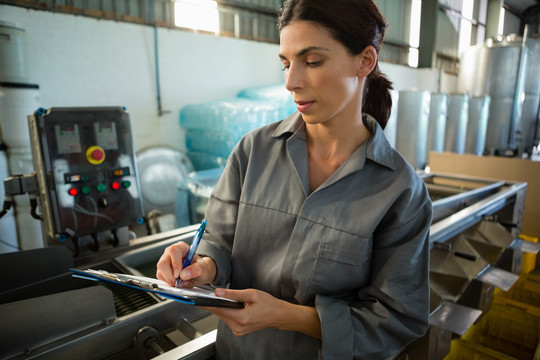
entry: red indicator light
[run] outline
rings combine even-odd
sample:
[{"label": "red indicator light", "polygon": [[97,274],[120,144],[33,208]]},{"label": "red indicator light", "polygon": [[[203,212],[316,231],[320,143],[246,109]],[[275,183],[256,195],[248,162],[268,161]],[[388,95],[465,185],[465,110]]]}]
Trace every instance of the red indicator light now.
[{"label": "red indicator light", "polygon": [[113,182],[111,185],[113,190],[118,190],[120,188],[120,184],[117,182]]},{"label": "red indicator light", "polygon": [[78,190],[75,188],[70,188],[68,191],[69,195],[74,196],[76,196],[78,194]]}]

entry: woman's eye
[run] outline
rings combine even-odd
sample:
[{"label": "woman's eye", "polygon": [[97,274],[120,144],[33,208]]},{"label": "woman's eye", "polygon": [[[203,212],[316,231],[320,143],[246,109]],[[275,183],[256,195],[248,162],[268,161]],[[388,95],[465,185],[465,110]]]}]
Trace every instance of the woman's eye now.
[{"label": "woman's eye", "polygon": [[306,66],[311,67],[315,67],[319,66],[322,62],[323,61],[315,61],[311,62],[306,62]]}]

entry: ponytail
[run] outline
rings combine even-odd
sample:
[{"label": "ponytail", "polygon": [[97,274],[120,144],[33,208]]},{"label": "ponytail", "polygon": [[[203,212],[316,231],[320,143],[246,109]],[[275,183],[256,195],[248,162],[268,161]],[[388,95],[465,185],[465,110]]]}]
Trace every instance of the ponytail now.
[{"label": "ponytail", "polygon": [[381,127],[384,130],[390,116],[392,105],[392,98],[390,92],[393,89],[392,84],[383,73],[379,69],[377,64],[376,66],[366,79],[364,91],[363,108],[363,112],[368,114],[375,118]]}]

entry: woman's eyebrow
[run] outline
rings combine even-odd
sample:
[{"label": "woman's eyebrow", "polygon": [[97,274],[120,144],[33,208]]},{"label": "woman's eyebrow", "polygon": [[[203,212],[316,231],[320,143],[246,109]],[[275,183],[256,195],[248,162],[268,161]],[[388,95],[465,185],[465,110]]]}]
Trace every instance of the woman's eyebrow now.
[{"label": "woman's eyebrow", "polygon": [[[309,46],[297,52],[296,56],[299,57],[311,51],[317,50],[321,51],[330,51],[330,49],[325,47],[315,46]],[[280,59],[284,60],[288,60],[287,59],[284,55],[280,54],[279,55]]]}]

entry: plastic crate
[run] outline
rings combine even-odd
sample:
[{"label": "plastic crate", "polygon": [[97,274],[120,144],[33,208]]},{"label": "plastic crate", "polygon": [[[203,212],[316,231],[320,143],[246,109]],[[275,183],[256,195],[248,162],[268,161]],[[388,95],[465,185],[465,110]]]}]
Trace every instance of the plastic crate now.
[{"label": "plastic crate", "polygon": [[463,337],[464,340],[501,352],[518,359],[527,360],[533,359],[537,347],[540,340],[540,307],[533,306],[514,300],[495,296],[490,311],[484,314],[478,323],[472,327]]},{"label": "plastic crate", "polygon": [[459,339],[454,339],[451,344],[451,350],[449,354],[443,360],[487,360],[517,360],[517,358],[508,355],[492,349],[465,340]]},{"label": "plastic crate", "polygon": [[[523,252],[522,257],[522,270],[521,268],[522,273],[529,273],[534,270],[536,269],[538,254],[529,253],[527,252]],[[530,236],[522,234],[521,233],[520,238],[524,240],[533,242],[538,243],[539,239],[536,237]]]},{"label": "plastic crate", "polygon": [[522,273],[519,278],[514,284],[509,291],[505,292],[499,289],[495,293],[495,295],[502,298],[515,300],[529,305],[540,307],[540,276],[534,273]]}]

